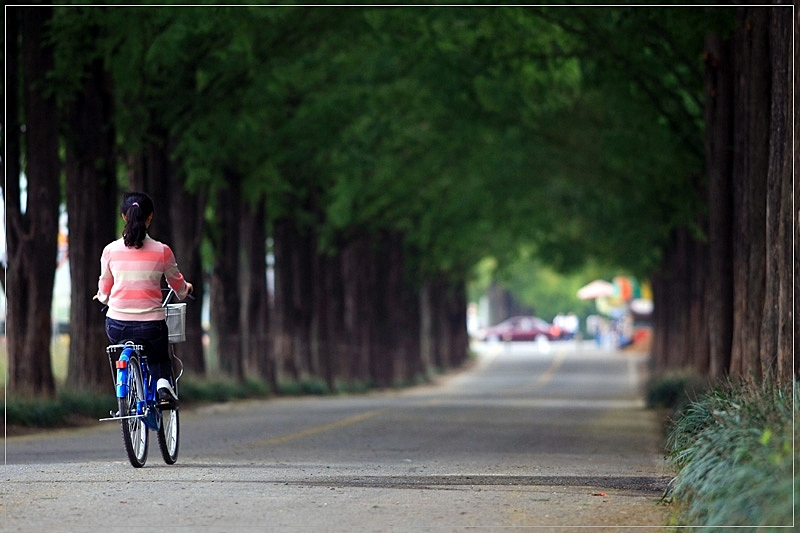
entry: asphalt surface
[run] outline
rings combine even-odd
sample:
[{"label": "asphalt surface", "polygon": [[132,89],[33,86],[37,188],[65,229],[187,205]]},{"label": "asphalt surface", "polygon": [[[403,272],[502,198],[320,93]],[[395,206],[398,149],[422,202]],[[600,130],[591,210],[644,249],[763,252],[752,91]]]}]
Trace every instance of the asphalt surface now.
[{"label": "asphalt surface", "polygon": [[213,405],[181,411],[180,453],[177,464],[168,467],[161,459],[155,434],[151,432],[148,462],[144,468],[132,469],[126,458],[118,422],[100,422],[85,428],[6,438],[0,523],[1,531],[300,531],[511,531],[535,528],[539,531],[619,531],[658,530],[668,519],[668,509],[658,502],[668,484],[658,414],[645,409],[641,398],[647,360],[641,355],[601,351],[589,344],[556,343],[477,344],[478,358],[472,367],[413,389],[353,396],[278,399]]}]

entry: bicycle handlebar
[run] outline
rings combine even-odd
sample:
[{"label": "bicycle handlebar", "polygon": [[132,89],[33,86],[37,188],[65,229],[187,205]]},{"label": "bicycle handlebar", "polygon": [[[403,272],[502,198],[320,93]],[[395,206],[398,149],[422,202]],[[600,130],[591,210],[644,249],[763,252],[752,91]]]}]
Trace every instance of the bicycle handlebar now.
[{"label": "bicycle handlebar", "polygon": [[[176,291],[171,287],[166,288],[168,289],[162,289],[162,292],[167,290],[167,295],[162,303],[162,307],[166,307],[166,306],[169,302],[171,300],[172,296],[176,294]],[[188,298],[193,301],[196,299],[193,294],[187,294],[187,298]]]}]

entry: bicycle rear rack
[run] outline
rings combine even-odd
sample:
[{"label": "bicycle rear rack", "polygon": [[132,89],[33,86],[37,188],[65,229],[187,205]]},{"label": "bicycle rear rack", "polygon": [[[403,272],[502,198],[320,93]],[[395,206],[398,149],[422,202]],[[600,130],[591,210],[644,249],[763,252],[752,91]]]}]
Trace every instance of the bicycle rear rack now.
[{"label": "bicycle rear rack", "polygon": [[[99,421],[119,421],[129,419],[142,419],[149,427],[154,426],[156,429],[158,425],[157,418],[151,417],[151,407],[147,401],[143,401],[141,406],[136,409],[143,412],[124,416],[120,416],[119,412],[109,411],[110,417],[100,418]],[[113,381],[117,383],[117,371],[113,355],[119,351],[123,351],[129,348],[144,357],[144,345],[134,344],[131,340],[123,344],[116,344],[107,346],[106,349]],[[173,346],[170,344],[170,357],[178,362],[179,369],[178,375],[173,379],[177,390],[177,384],[184,372],[184,365],[182,361],[175,353]]]}]

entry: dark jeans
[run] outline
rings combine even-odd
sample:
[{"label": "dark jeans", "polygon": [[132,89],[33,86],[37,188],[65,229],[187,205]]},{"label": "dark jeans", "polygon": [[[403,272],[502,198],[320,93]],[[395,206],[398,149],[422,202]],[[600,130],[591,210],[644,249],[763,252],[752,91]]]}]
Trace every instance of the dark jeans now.
[{"label": "dark jeans", "polygon": [[164,378],[173,383],[172,364],[169,353],[167,324],[165,320],[147,321],[121,321],[106,317],[106,332],[111,344],[120,344],[126,341],[133,341],[144,346],[151,375],[154,383],[160,378]]}]

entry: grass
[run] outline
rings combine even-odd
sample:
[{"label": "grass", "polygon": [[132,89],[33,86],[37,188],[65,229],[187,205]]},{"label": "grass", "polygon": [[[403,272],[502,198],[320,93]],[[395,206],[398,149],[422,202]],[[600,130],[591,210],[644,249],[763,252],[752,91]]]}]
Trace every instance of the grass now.
[{"label": "grass", "polygon": [[116,408],[117,401],[114,395],[110,393],[105,395],[81,392],[62,392],[56,398],[48,399],[23,399],[10,396],[6,398],[5,413],[7,426],[12,426],[44,428],[65,427],[81,425],[89,418],[95,419],[107,416],[111,410]]},{"label": "grass", "polygon": [[[51,342],[52,366],[57,388],[56,397],[49,399],[34,399],[5,396],[3,391],[6,380],[7,358],[4,335],[0,336],[0,391],[5,399],[5,420],[12,434],[22,428],[51,428],[77,426],[109,415],[109,411],[116,410],[117,402],[109,375],[108,393],[78,392],[65,390],[69,342],[69,336],[65,334],[53,335]],[[268,398],[274,395],[287,396],[343,394],[362,394],[376,389],[376,385],[369,381],[337,381],[332,388],[322,379],[310,379],[280,382],[274,392],[266,382],[250,379],[240,382],[227,377],[205,378],[187,374],[180,381],[179,393],[183,407],[201,403],[224,402],[243,399]],[[421,374],[407,381],[393,383],[394,388],[402,388],[428,382],[442,371],[433,368],[425,375]],[[209,375],[221,375],[213,370],[218,368],[216,358],[211,354],[206,354],[210,370]]]},{"label": "grass", "polygon": [[[182,406],[186,407],[195,404],[225,402],[246,399],[265,399],[275,395],[288,396],[344,394],[362,394],[376,389],[373,384],[365,382],[336,383],[336,389],[332,391],[323,380],[309,379],[298,381],[288,381],[279,383],[277,391],[273,391],[266,382],[252,379],[239,382],[232,378],[218,377],[213,379],[186,375],[180,380],[179,393]],[[51,428],[77,426],[108,415],[111,410],[116,410],[117,400],[113,393],[113,389],[109,384],[109,394],[101,394],[86,392],[59,391],[54,399],[27,399],[11,397],[6,398],[6,422],[13,432],[20,428]]]},{"label": "grass", "polygon": [[[79,426],[109,415],[109,411],[116,410],[117,400],[113,392],[113,388],[109,386],[109,393],[78,392],[61,389],[53,399],[33,399],[10,396],[6,397],[5,413],[7,426],[11,428],[12,433],[19,428],[37,428],[41,429]],[[194,404],[228,401],[251,398],[267,398],[273,395],[267,383],[251,379],[241,383],[231,379],[203,379],[186,376],[180,380],[180,392],[181,405],[185,407]]]},{"label": "grass", "polygon": [[699,395],[706,391],[708,384],[707,380],[693,372],[687,370],[666,373],[655,377],[647,383],[646,402],[648,407],[652,409],[670,409],[676,414],[681,412],[691,402],[697,399]]},{"label": "grass", "polygon": [[[56,380],[58,391],[54,399],[35,399],[6,397],[5,414],[7,427],[11,428],[12,433],[22,428],[51,428],[77,426],[107,416],[111,410],[116,410],[117,403],[110,377],[108,393],[77,392],[64,390],[63,385],[66,379],[69,338],[65,335],[54,336],[51,346],[54,376]],[[225,377],[206,378],[187,374],[180,381],[179,393],[183,407],[201,403],[224,402],[245,399],[268,398],[274,395],[287,396],[343,394],[360,394],[375,390],[375,384],[367,381],[337,382],[332,390],[323,379],[310,379],[280,382],[274,392],[265,381],[250,379],[241,382]],[[429,376],[419,376],[407,383],[395,383],[396,388],[422,383],[430,380]],[[0,362],[0,375],[5,383],[6,359],[4,345]]]},{"label": "grass", "polygon": [[224,402],[233,400],[253,398],[266,398],[272,396],[272,391],[267,383],[259,380],[248,379],[243,382],[238,382],[231,378],[220,378],[214,379],[193,377],[188,375],[180,380],[179,394],[182,403],[197,403]]},{"label": "grass", "polygon": [[[69,340],[68,334],[53,335],[51,343],[52,367],[58,390],[55,398],[47,399],[33,399],[10,396],[5,397],[5,410],[6,424],[12,428],[47,428],[68,427],[84,424],[88,421],[107,416],[111,410],[116,410],[117,403],[110,377],[108,393],[79,392],[64,390],[63,385],[66,380]],[[220,402],[248,398],[267,398],[273,393],[266,383],[255,380],[248,380],[242,383],[227,378],[209,379],[186,376],[180,380],[180,395],[183,405],[208,402]],[[5,348],[5,336],[2,336],[2,357],[0,357],[0,374],[2,385],[6,383],[7,354]]]},{"label": "grass", "polygon": [[793,447],[793,425],[798,396],[793,387],[779,387],[772,384],[758,385],[751,383],[727,383],[710,391],[688,405],[677,420],[668,438],[669,461],[678,471],[670,486],[669,496],[679,509],[675,519],[676,525],[702,526],[712,531],[721,531],[736,526],[768,531],[791,525],[793,521],[794,496],[800,488],[800,477],[794,477],[793,461],[799,458]]}]

